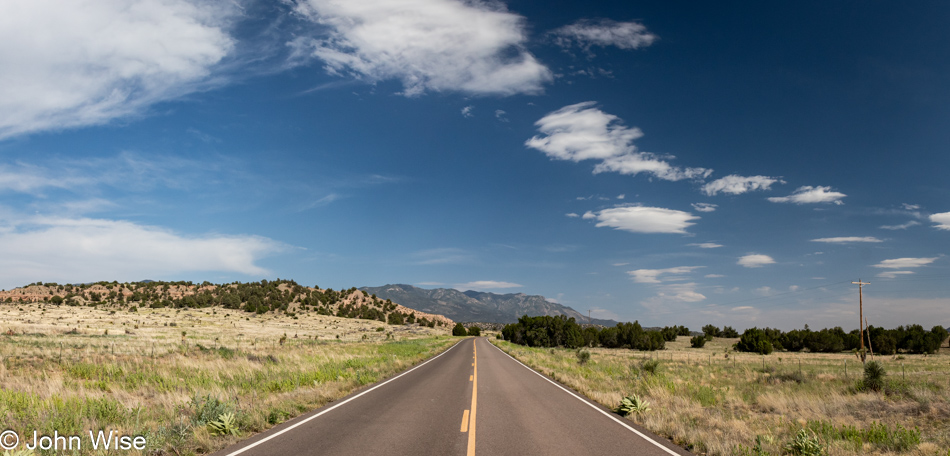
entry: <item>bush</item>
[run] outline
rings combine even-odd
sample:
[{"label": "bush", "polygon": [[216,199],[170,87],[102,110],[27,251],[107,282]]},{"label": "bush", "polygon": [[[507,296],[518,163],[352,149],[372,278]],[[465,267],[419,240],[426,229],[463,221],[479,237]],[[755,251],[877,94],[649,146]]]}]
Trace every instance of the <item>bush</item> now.
[{"label": "bush", "polygon": [[474,326],[469,327],[466,333],[470,336],[480,336],[480,328],[477,326],[472,325]]},{"label": "bush", "polygon": [[738,351],[758,353],[764,355],[770,354],[773,350],[773,345],[765,331],[754,327],[746,330],[741,337],[739,342],[735,344],[735,349]]},{"label": "bush", "polygon": [[615,410],[622,416],[626,416],[632,413],[634,413],[638,415],[646,412],[650,410],[649,403],[641,398],[637,395],[633,395],[631,396],[627,396],[623,398],[618,406]]},{"label": "bush", "polygon": [[590,360],[591,356],[590,352],[586,350],[581,349],[577,349],[576,355],[578,359],[579,364],[583,365],[585,364]]},{"label": "bush", "polygon": [[886,375],[886,371],[880,363],[876,361],[869,361],[864,367],[864,377],[862,385],[865,390],[880,391],[884,388],[884,378]]},{"label": "bush", "polygon": [[690,341],[691,343],[692,348],[701,348],[705,345],[706,341],[706,337],[701,335],[697,335],[699,336],[692,337]]},{"label": "bush", "polygon": [[659,360],[644,360],[640,365],[640,370],[648,372],[655,375],[657,369],[659,365]]},{"label": "bush", "polygon": [[826,453],[817,435],[802,428],[793,440],[785,446],[785,452],[788,454],[806,456],[820,456]]},{"label": "bush", "polygon": [[469,334],[468,333],[464,326],[459,321],[454,327],[452,332],[453,336],[466,336]]}]

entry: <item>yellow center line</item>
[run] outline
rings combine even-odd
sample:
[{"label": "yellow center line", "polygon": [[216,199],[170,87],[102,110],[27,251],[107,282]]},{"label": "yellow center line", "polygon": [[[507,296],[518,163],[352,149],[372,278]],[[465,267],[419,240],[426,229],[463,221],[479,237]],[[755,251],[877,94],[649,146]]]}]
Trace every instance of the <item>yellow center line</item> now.
[{"label": "yellow center line", "polygon": [[464,433],[468,431],[469,419],[469,410],[467,409],[465,410],[464,410],[462,422],[460,432]]},{"label": "yellow center line", "polygon": [[476,415],[477,399],[477,349],[475,345],[475,339],[473,339],[473,357],[475,361],[473,364],[474,370],[472,377],[473,388],[472,393],[472,400],[469,424],[469,432],[468,439],[467,456],[474,456],[475,454]]}]

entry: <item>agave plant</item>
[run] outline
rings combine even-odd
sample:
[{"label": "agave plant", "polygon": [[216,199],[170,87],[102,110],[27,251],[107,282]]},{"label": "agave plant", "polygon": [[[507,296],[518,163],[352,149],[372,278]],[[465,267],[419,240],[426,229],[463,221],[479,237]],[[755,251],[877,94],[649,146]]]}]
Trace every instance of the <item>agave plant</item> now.
[{"label": "agave plant", "polygon": [[638,396],[635,393],[634,395],[623,397],[619,405],[616,410],[621,416],[626,416],[632,413],[639,415],[650,410],[649,403]]},{"label": "agave plant", "polygon": [[239,431],[235,421],[235,417],[233,413],[224,413],[218,416],[218,420],[208,422],[208,426],[213,434],[229,435],[227,434],[238,435]]}]

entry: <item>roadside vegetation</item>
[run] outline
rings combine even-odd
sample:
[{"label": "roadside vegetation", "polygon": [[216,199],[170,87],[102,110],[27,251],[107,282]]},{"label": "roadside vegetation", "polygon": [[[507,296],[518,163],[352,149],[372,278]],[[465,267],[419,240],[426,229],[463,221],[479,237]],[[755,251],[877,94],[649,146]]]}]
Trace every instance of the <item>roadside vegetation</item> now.
[{"label": "roadside vegetation", "polygon": [[870,358],[865,368],[855,352],[823,353],[806,351],[773,351],[768,355],[735,351],[739,337],[721,338],[704,331],[703,336],[666,341],[663,350],[646,351],[600,347],[574,348],[531,347],[493,339],[493,343],[526,364],[657,433],[697,453],[712,455],[879,455],[892,454],[950,456],[950,356],[945,349],[934,354],[903,353]]},{"label": "roadside vegetation", "polygon": [[[350,319],[296,308],[302,303],[291,301],[287,311],[254,312],[212,304],[197,307],[141,306],[133,311],[127,302],[122,306],[112,304],[56,305],[51,301],[34,303],[20,302],[0,305],[0,422],[24,435],[30,432],[86,435],[88,430],[115,430],[125,434],[146,436],[148,455],[184,455],[209,453],[341,397],[362,386],[384,379],[436,354],[454,343],[446,328],[422,322],[394,325],[375,319]],[[345,309],[357,291],[334,304]],[[81,454],[95,454],[86,437]]]}]

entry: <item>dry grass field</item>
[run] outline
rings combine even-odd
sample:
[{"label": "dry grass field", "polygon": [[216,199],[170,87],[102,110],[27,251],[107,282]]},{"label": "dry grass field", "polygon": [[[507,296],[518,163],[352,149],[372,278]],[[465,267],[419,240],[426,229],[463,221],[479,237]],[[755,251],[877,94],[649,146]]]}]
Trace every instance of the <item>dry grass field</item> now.
[{"label": "dry grass field", "polygon": [[[358,387],[386,378],[452,345],[448,327],[393,326],[377,321],[340,318],[309,313],[292,317],[273,313],[257,314],[223,308],[111,310],[105,307],[61,306],[38,303],[15,303],[0,307],[0,421],[21,434],[86,434],[88,430],[110,429],[133,435],[144,435],[148,443],[146,451],[121,454],[198,454],[211,452],[239,439],[344,396]],[[235,415],[234,432],[216,432],[207,424],[228,413]],[[93,452],[85,441],[80,454],[120,454]]]},{"label": "dry grass field", "polygon": [[731,351],[736,339],[714,339],[698,350],[691,348],[687,337],[680,337],[674,342],[668,342],[666,350],[651,352],[599,348],[587,349],[591,359],[582,365],[576,350],[525,347],[493,339],[494,343],[519,360],[604,405],[615,408],[622,397],[635,394],[649,402],[649,411],[629,415],[630,419],[702,455],[804,454],[791,446],[797,434],[805,428],[807,437],[817,441],[824,455],[874,455],[893,454],[950,456],[950,351],[946,347],[937,355],[911,355],[875,357],[887,371],[886,388],[881,392],[862,392],[858,385],[864,374],[855,355],[777,352],[765,356]]}]

